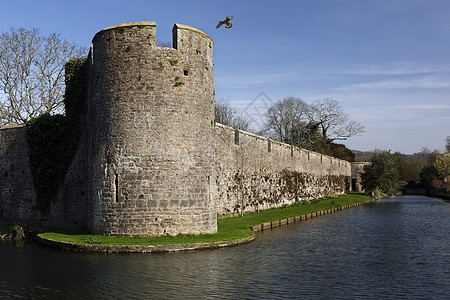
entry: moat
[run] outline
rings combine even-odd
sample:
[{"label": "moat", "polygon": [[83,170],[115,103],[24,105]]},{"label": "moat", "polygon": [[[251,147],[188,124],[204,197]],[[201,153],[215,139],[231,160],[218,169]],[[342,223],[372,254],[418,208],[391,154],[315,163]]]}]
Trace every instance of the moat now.
[{"label": "moat", "polygon": [[20,298],[27,299],[239,299],[283,299],[287,298],[334,299],[442,299],[450,295],[450,239],[448,235],[450,224],[450,204],[441,200],[419,196],[403,196],[386,199],[329,215],[259,233],[255,242],[231,248],[174,253],[116,255],[69,253],[41,247],[31,243],[16,244],[0,240],[0,299]]}]

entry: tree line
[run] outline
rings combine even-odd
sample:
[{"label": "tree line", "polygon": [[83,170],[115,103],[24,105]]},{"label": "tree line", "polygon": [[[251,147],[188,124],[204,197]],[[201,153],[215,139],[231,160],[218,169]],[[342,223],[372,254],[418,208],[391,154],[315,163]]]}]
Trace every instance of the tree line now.
[{"label": "tree line", "polygon": [[430,194],[435,196],[450,199],[450,186],[448,181],[450,174],[450,136],[446,138],[445,151],[442,153],[436,150],[431,151],[425,147],[422,151],[413,155],[405,155],[398,152],[392,153],[386,150],[381,150],[375,151],[370,159],[371,165],[365,166],[362,176],[362,183],[363,187],[367,193],[377,197],[384,195],[391,195],[399,193],[406,188],[422,188]]}]

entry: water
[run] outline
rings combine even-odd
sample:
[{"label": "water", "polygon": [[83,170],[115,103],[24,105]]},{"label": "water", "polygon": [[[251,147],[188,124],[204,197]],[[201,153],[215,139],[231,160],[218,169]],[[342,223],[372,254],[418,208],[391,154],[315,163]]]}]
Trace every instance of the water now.
[{"label": "water", "polygon": [[159,254],[119,254],[115,255],[70,253],[44,248],[31,243],[15,244],[11,242],[0,242],[0,299],[220,299],[450,299],[450,204],[437,199],[418,196],[403,196],[388,199],[272,230],[259,233],[255,242],[231,248],[188,252]]}]

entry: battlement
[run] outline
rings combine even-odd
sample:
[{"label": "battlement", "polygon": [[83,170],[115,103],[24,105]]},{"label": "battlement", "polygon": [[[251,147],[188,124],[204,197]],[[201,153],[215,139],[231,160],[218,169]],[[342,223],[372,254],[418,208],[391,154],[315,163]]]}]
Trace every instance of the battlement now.
[{"label": "battlement", "polygon": [[[199,46],[205,50],[213,47],[213,40],[207,35],[203,32],[193,27],[176,23],[172,29],[173,37],[173,48],[178,49],[186,50],[190,48],[196,51],[200,51]],[[211,50],[211,56],[212,52]]]},{"label": "battlement", "polygon": [[212,41],[212,39],[206,34],[202,31],[193,27],[186,25],[175,23],[173,28],[173,32],[177,32],[177,31],[182,29],[183,30],[188,30],[193,31],[199,33],[203,35]]},{"label": "battlement", "polygon": [[[192,51],[198,54],[202,53],[208,55],[212,59],[213,40],[204,32],[193,27],[181,24],[175,23],[172,30],[172,39],[173,49],[184,51]],[[142,21],[140,22],[135,22],[123,23],[107,27],[98,32],[94,37],[92,41],[94,45],[102,39],[104,39],[109,42],[115,39],[126,39],[132,35],[136,35],[138,30],[143,30],[146,39],[152,46],[157,47],[156,42],[156,22],[152,21]]]},{"label": "battlement", "polygon": [[[134,22],[122,23],[116,25],[110,26],[107,27],[98,32],[96,35],[100,33],[107,32],[105,31],[129,27],[140,27],[140,28],[148,26],[152,27],[156,27],[156,22],[152,21],[142,21],[138,22]],[[95,40],[95,35],[94,38]]]}]

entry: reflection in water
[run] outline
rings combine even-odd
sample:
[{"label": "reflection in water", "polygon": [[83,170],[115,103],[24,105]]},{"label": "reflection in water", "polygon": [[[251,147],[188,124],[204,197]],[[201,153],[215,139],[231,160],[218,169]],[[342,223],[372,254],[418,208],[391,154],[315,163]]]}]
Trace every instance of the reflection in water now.
[{"label": "reflection in water", "polygon": [[61,252],[27,243],[21,246],[15,246],[10,242],[0,242],[0,298],[71,299],[224,299],[232,298],[247,299],[261,298],[382,299],[416,298],[442,299],[450,295],[450,242],[448,235],[450,220],[450,205],[439,200],[416,196],[404,196],[379,201],[375,203],[276,229],[258,233],[256,242],[234,248],[163,254],[86,254]]}]

